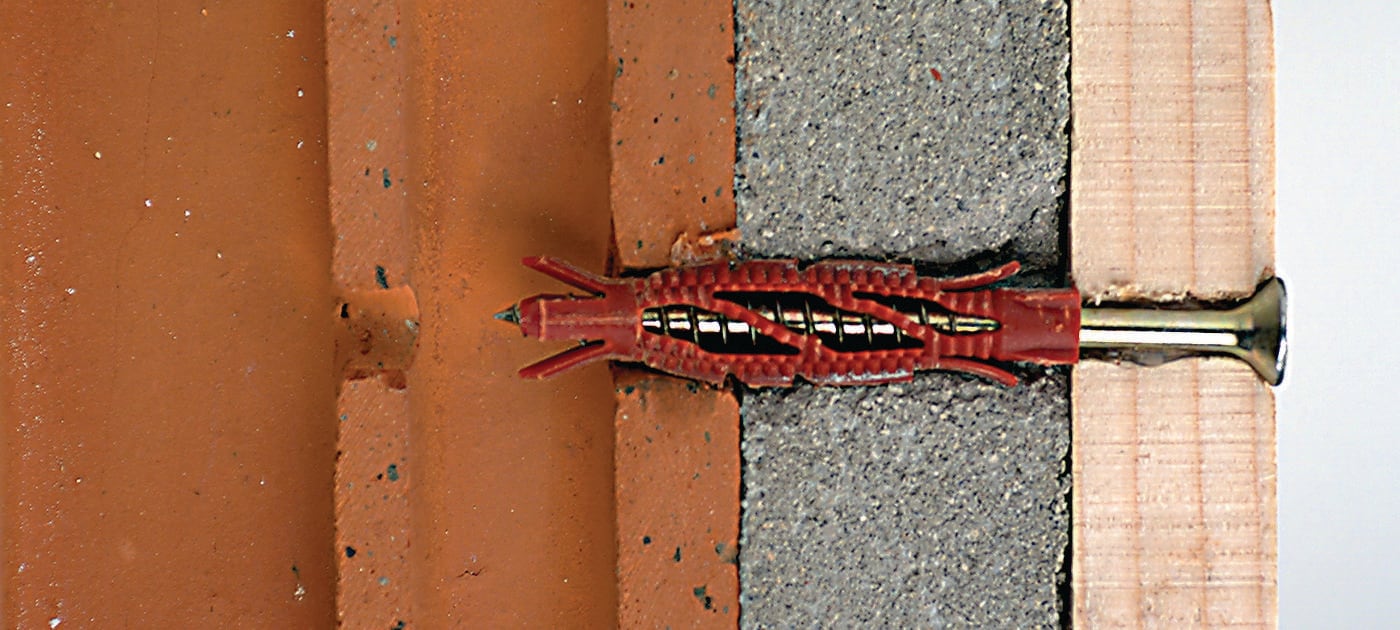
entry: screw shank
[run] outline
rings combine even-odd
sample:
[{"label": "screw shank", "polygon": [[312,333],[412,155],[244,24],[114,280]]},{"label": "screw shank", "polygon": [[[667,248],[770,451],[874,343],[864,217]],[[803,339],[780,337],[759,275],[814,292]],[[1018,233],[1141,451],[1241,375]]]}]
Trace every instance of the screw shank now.
[{"label": "screw shank", "polygon": [[1281,383],[1287,356],[1286,331],[1286,291],[1281,280],[1274,278],[1260,285],[1254,296],[1245,302],[1227,310],[1168,310],[1144,308],[1112,308],[1084,307],[1081,317],[1080,346],[1085,356],[1126,360],[1145,365],[1154,365],[1189,356],[1221,355],[1234,357],[1247,363],[1270,385]]}]

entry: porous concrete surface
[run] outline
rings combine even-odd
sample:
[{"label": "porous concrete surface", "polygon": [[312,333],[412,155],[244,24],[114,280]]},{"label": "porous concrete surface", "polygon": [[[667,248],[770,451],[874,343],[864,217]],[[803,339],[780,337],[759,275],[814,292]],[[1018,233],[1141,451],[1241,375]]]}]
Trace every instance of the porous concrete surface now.
[{"label": "porous concrete surface", "polygon": [[738,0],[739,143],[736,186],[744,242],[752,251],[807,259],[846,255],[905,258],[945,264],[981,255],[1019,253],[1033,266],[1053,266],[1058,255],[1058,214],[1067,157],[1068,69],[1067,13],[1063,1],[999,2],[828,0],[805,2]]},{"label": "porous concrete surface", "polygon": [[[1037,285],[1064,283],[1060,229],[1068,144],[1068,23],[1064,2],[819,1],[739,0],[736,6],[738,51],[736,201],[746,257],[903,259],[967,270],[1020,259],[1030,272],[1012,284]],[[1066,370],[1018,368],[1022,384],[1012,390],[957,374],[924,374],[908,385],[748,392],[743,407],[744,496],[740,559],[742,627],[1052,627],[1059,624],[1068,537],[1068,415]]]},{"label": "porous concrete surface", "polygon": [[869,388],[770,390],[746,400],[743,451],[745,462],[745,511],[740,566],[745,627],[1044,627],[1058,624],[1058,580],[1069,532],[1064,502],[1069,480],[1064,458],[1068,447],[1066,384],[1060,376],[1041,376],[1012,389],[941,374],[911,384]]}]

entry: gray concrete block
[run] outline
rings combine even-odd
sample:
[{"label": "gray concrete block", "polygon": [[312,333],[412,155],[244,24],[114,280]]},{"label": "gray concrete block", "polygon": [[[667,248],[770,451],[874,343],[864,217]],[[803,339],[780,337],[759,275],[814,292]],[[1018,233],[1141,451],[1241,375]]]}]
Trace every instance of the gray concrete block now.
[{"label": "gray concrete block", "polygon": [[[962,265],[959,272],[1017,259],[1031,269],[1022,286],[1064,283],[1060,228],[1067,154],[1067,17],[1064,2],[897,2],[738,0],[738,147],[736,195],[745,256],[815,259],[839,256]],[[1066,370],[1021,369],[1022,385],[1014,390],[955,374],[930,374],[894,387],[751,392],[743,404],[744,497],[740,565],[743,627],[1044,627],[1057,625],[1068,532],[1068,419]]]},{"label": "gray concrete block", "polygon": [[746,247],[765,254],[809,259],[851,255],[910,259],[945,264],[983,255],[1021,254],[1034,267],[1054,266],[1058,256],[1059,212],[1067,161],[1068,52],[1066,7],[1063,2],[972,2],[836,0],[811,1],[739,0],[738,125],[737,198]]},{"label": "gray concrete block", "polygon": [[743,443],[745,496],[740,559],[742,620],[745,627],[1053,627],[1059,620],[1058,579],[1067,545],[1067,390],[1063,376],[1042,376],[1013,389],[937,374],[908,385],[862,388],[773,390],[746,398]]}]

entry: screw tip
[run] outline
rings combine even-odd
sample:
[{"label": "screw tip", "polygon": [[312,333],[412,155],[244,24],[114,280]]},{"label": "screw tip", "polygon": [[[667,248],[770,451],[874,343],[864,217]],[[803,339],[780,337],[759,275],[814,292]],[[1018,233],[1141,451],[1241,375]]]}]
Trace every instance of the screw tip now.
[{"label": "screw tip", "polygon": [[518,306],[512,306],[493,315],[494,319],[507,322],[511,324],[519,324],[520,320],[520,315]]}]

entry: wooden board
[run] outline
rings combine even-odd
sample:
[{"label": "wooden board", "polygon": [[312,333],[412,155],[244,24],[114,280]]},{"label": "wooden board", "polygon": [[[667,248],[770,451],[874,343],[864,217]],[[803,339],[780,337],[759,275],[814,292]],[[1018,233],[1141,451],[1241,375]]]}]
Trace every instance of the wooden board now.
[{"label": "wooden board", "polygon": [[1204,0],[1188,4],[1171,0],[1090,0],[1075,3],[1072,15],[1072,250],[1074,279],[1086,294],[1103,295],[1128,289],[1153,294],[1189,293],[1213,297],[1248,294],[1259,280],[1273,273],[1274,154],[1272,20],[1265,0]]},{"label": "wooden board", "polygon": [[[1274,195],[1272,22],[1266,0],[1083,0],[1071,11],[1073,116],[1071,200],[1072,274],[1087,299],[1138,296],[1245,297],[1272,272]],[[1072,620],[1076,627],[1180,627],[1238,625],[1271,627],[1277,624],[1276,471],[1273,394],[1245,365],[1216,359],[1184,361],[1155,369],[1085,363],[1074,374]]]}]

